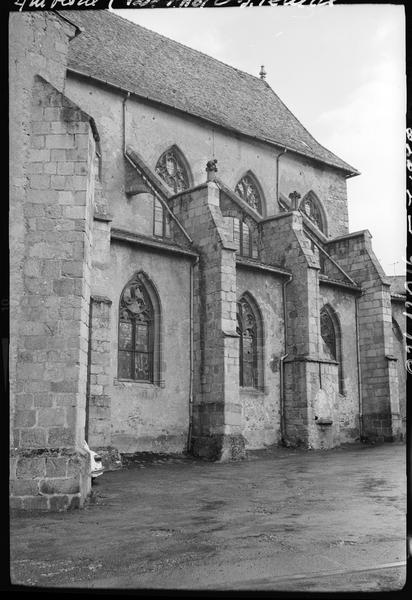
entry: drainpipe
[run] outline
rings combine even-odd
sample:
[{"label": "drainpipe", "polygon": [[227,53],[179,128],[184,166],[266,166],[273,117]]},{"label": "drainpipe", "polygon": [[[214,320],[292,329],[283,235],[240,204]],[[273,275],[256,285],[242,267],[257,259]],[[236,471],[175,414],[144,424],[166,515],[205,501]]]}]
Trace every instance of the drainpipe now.
[{"label": "drainpipe", "polygon": [[281,441],[284,446],[286,442],[285,413],[284,372],[284,360],[288,357],[287,348],[287,337],[288,333],[287,328],[287,320],[286,297],[286,286],[292,281],[292,277],[290,274],[288,280],[284,281],[282,285],[283,314],[284,318],[284,354],[280,358],[280,419]]},{"label": "drainpipe", "polygon": [[130,92],[127,92],[126,96],[125,97],[122,102],[123,123],[123,152],[125,156],[126,154],[126,103],[130,96]]},{"label": "drainpipe", "polygon": [[359,297],[355,297],[355,312],[356,334],[356,340],[357,362],[357,368],[358,388],[359,410],[359,433],[360,441],[362,442],[364,438],[363,408],[362,391],[361,371],[360,362],[360,353],[359,332],[359,328],[358,305]]},{"label": "drainpipe", "polygon": [[279,204],[279,160],[287,151],[286,147],[285,147],[282,152],[279,153],[276,157],[276,199]]},{"label": "drainpipe", "polygon": [[194,268],[199,264],[199,257],[198,255],[190,266],[190,308],[189,306],[190,314],[190,370],[189,393],[189,421],[187,445],[187,453],[190,453],[191,449],[193,422],[193,390],[194,368],[194,344],[193,340],[194,318]]}]

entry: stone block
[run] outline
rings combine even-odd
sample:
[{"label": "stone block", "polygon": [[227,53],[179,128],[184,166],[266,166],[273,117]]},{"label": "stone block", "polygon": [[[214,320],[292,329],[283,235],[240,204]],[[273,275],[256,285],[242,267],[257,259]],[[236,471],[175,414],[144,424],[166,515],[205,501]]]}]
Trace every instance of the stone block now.
[{"label": "stone block", "polygon": [[10,494],[13,496],[34,496],[39,494],[39,480],[31,479],[17,479],[10,482]]},{"label": "stone block", "polygon": [[40,482],[40,493],[49,495],[60,494],[72,494],[79,493],[80,489],[79,478],[57,478],[53,479],[45,479]]},{"label": "stone block", "polygon": [[33,479],[40,478],[44,476],[45,468],[45,459],[42,457],[20,457],[17,462],[16,475],[17,479],[21,478],[24,479]]},{"label": "stone block", "polygon": [[74,447],[74,433],[71,429],[63,427],[51,427],[48,432],[48,446],[55,448],[64,447]]},{"label": "stone block", "polygon": [[43,427],[63,426],[65,423],[65,410],[57,408],[39,408],[38,413],[38,424]]},{"label": "stone block", "polygon": [[57,495],[50,498],[50,510],[54,512],[58,512],[67,510],[70,505],[71,498],[67,495],[63,495]]},{"label": "stone block", "polygon": [[67,457],[47,457],[45,467],[46,465],[46,478],[59,478],[66,477],[67,461]]},{"label": "stone block", "polygon": [[27,430],[23,429],[20,432],[20,443],[21,447],[30,448],[44,448],[46,445],[46,432],[44,429],[35,428]]},{"label": "stone block", "polygon": [[14,419],[15,427],[33,427],[36,423],[36,410],[18,410],[15,412]]},{"label": "stone block", "polygon": [[29,496],[22,499],[22,509],[26,511],[36,511],[40,510],[43,511],[49,510],[49,500],[47,497],[39,495],[40,496]]}]

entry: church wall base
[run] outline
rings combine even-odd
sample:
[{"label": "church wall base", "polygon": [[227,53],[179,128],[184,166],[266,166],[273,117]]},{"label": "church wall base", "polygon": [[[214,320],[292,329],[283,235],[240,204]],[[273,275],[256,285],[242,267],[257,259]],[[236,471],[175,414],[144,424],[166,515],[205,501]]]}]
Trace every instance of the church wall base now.
[{"label": "church wall base", "polygon": [[29,511],[45,511],[58,512],[82,507],[91,491],[90,462],[89,454],[83,450],[65,449],[41,449],[17,450],[11,453],[10,464],[10,512]]},{"label": "church wall base", "polygon": [[395,414],[381,413],[372,413],[363,416],[363,437],[366,441],[373,442],[393,442],[404,441],[405,437],[405,427],[400,416]]},{"label": "church wall base", "polygon": [[245,440],[242,435],[214,434],[214,435],[194,437],[192,440],[191,453],[195,456],[218,462],[223,462],[240,460],[244,459],[246,455],[245,444]]}]

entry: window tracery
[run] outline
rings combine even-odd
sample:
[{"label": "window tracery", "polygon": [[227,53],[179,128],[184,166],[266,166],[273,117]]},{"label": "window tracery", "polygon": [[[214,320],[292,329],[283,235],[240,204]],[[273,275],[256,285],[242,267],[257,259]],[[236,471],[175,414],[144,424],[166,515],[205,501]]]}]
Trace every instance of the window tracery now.
[{"label": "window tracery", "polygon": [[258,360],[257,337],[257,324],[255,315],[248,301],[243,296],[238,303],[237,316],[237,332],[240,336],[239,345],[239,384],[243,387],[251,387],[258,388]]},{"label": "window tracery", "polygon": [[246,203],[259,213],[262,214],[262,202],[261,195],[256,184],[253,180],[251,176],[245,174],[238,183],[235,188],[235,193],[239,195]]},{"label": "window tracery", "polygon": [[190,187],[189,184],[190,179],[186,168],[182,159],[175,148],[171,148],[162,154],[157,163],[155,169],[155,171],[175,193],[179,193]]},{"label": "window tracery", "polygon": [[337,359],[336,344],[336,337],[334,325],[330,316],[326,309],[322,309],[320,317],[321,331],[321,335],[326,345],[327,349],[335,361]]},{"label": "window tracery", "polygon": [[338,363],[338,373],[339,393],[345,394],[342,358],[341,339],[341,332],[339,323],[336,315],[329,306],[325,306],[321,309],[320,316],[320,324],[321,336],[324,342],[324,349],[331,357],[334,360]]},{"label": "window tracery", "polygon": [[300,208],[309,219],[324,233],[324,226],[322,214],[320,209],[319,204],[313,194],[310,193],[305,196],[301,202]]},{"label": "window tracery", "polygon": [[119,323],[118,361],[118,374],[119,378],[153,382],[153,372],[154,312],[151,300],[140,277],[136,275],[126,286],[123,291],[120,300]]}]

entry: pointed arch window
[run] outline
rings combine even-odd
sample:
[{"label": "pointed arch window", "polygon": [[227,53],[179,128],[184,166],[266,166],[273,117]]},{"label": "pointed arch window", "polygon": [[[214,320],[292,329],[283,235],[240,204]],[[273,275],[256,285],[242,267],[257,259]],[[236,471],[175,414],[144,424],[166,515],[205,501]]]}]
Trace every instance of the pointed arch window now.
[{"label": "pointed arch window", "polygon": [[247,293],[242,296],[237,304],[237,332],[239,336],[239,385],[243,387],[259,389],[263,389],[263,347],[262,343],[263,337],[263,328],[259,310]]},{"label": "pointed arch window", "polygon": [[345,393],[344,384],[344,380],[342,360],[341,341],[341,331],[339,322],[336,314],[331,307],[325,306],[321,309],[320,316],[320,322],[321,334],[324,344],[324,351],[327,355],[338,363],[339,393],[343,394]]},{"label": "pointed arch window", "polygon": [[262,214],[262,196],[259,190],[258,185],[254,179],[249,173],[241,178],[235,188],[235,193],[239,195],[244,201],[260,214]]},{"label": "pointed arch window", "polygon": [[316,196],[313,192],[309,192],[302,200],[300,204],[300,208],[305,215],[318,227],[318,229],[324,233],[326,233],[325,228],[325,220],[323,216],[319,201]]},{"label": "pointed arch window", "polygon": [[155,372],[155,349],[157,333],[156,318],[156,312],[145,282],[143,274],[139,273],[132,278],[124,288],[120,298],[119,317],[118,362],[118,379],[128,379],[153,383]]},{"label": "pointed arch window", "polygon": [[177,148],[174,146],[163,153],[157,162],[155,169],[156,174],[161,178],[174,193],[179,193],[189,188],[191,179],[188,168],[185,163],[183,156]]}]

